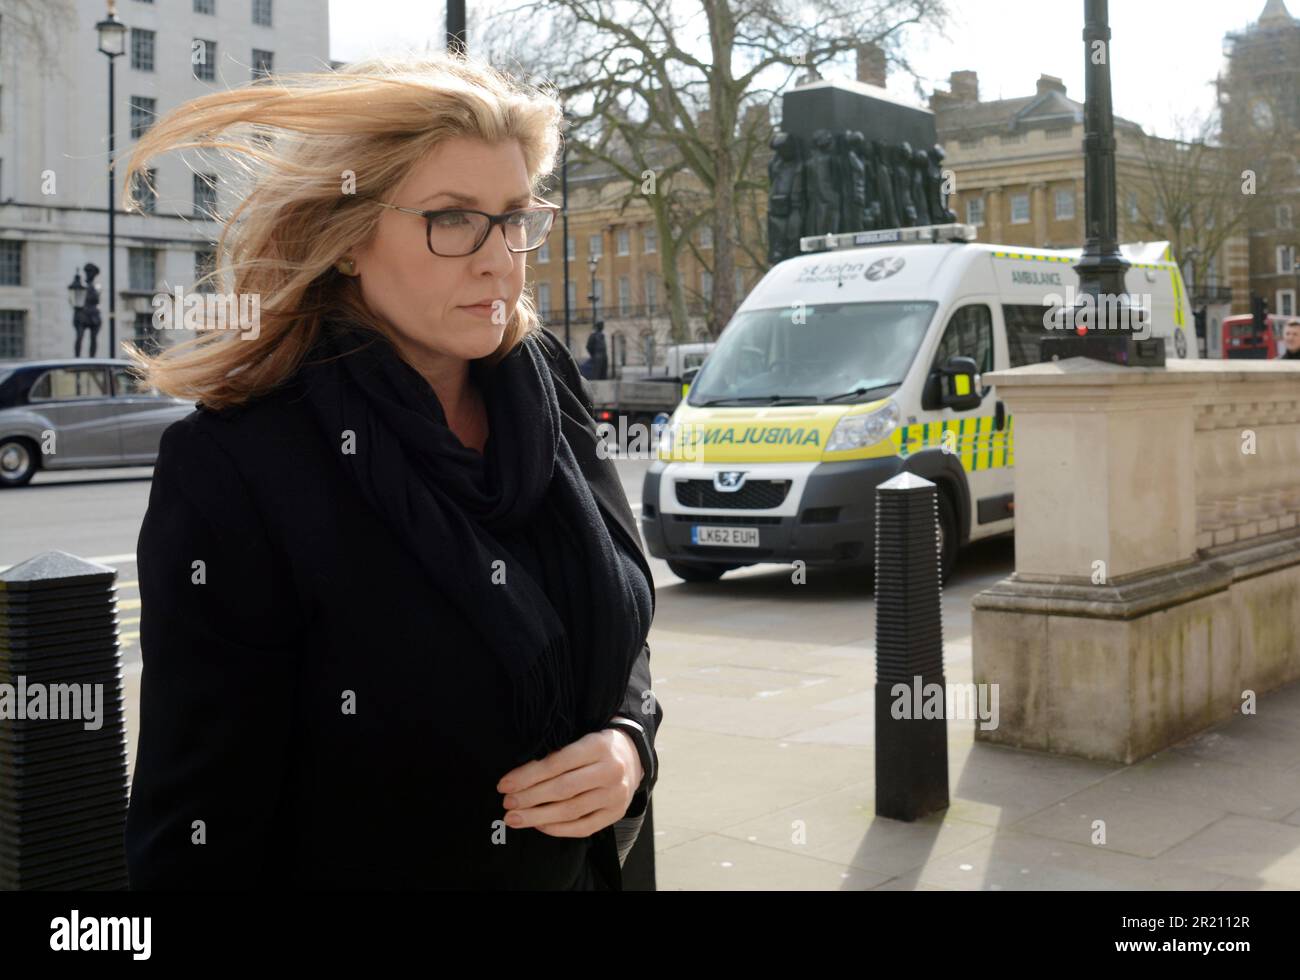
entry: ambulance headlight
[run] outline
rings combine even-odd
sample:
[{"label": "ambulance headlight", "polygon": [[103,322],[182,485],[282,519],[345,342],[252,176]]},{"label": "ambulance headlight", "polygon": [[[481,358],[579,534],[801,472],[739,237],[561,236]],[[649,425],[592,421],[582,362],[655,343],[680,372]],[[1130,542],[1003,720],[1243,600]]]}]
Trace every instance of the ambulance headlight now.
[{"label": "ambulance headlight", "polygon": [[825,451],[836,452],[858,449],[873,445],[889,437],[899,424],[900,416],[897,404],[891,400],[873,412],[845,417],[836,426],[832,432]]}]

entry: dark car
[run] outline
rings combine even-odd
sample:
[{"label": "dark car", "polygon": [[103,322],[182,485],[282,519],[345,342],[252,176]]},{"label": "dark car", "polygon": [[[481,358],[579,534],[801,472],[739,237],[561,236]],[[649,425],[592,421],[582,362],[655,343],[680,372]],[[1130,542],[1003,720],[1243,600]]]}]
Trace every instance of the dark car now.
[{"label": "dark car", "polygon": [[194,410],[194,403],[166,396],[141,384],[126,360],[81,358],[72,360],[0,361],[0,487],[23,486],[39,470],[151,465],[155,462],[163,429]]}]

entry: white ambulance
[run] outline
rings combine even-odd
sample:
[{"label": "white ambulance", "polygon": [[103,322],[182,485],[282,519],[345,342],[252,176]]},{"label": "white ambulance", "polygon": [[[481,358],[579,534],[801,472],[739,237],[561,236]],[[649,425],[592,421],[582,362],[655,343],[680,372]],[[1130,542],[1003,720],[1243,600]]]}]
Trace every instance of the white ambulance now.
[{"label": "white ambulance", "polygon": [[[641,525],[649,550],[685,581],[712,581],[731,569],[758,563],[859,566],[873,563],[875,487],[906,469],[938,484],[942,571],[946,579],[961,545],[1013,530],[1014,419],[981,374],[1041,361],[1040,341],[1073,326],[1059,311],[1079,284],[1074,269],[1082,250],[1052,251],[976,243],[974,227],[955,225],[807,238],[803,246],[821,248],[776,264],[745,298],[667,426],[643,484]],[[1168,358],[1198,357],[1192,314],[1179,269],[1166,242],[1121,246],[1131,264],[1125,284],[1132,300],[1148,308],[1150,318],[1138,336],[1164,336]]]}]

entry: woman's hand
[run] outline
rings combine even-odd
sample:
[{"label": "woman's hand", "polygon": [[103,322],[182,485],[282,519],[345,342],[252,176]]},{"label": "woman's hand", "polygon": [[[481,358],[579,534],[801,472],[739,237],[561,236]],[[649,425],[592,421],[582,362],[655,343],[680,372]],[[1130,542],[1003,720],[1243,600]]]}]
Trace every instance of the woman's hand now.
[{"label": "woman's hand", "polygon": [[619,729],[604,729],[587,735],[539,760],[529,762],[507,773],[497,784],[497,790],[506,794],[503,803],[507,826],[513,828],[531,827],[556,837],[588,837],[624,817],[643,776],[639,755],[630,735]]}]

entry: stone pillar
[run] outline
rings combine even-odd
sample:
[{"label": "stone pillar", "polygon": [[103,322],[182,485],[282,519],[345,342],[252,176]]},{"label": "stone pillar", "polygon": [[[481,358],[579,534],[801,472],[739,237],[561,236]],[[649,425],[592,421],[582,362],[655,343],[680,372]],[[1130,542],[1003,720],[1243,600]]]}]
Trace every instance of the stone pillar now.
[{"label": "stone pillar", "polygon": [[1127,368],[1076,357],[989,375],[1015,419],[1016,572],[973,601],[973,662],[976,683],[999,685],[999,728],[976,731],[976,739],[1076,756],[1129,763],[1175,743],[1240,709],[1245,691],[1261,693],[1300,676],[1300,363],[1170,360],[1166,368]]},{"label": "stone pillar", "polygon": [[1031,205],[1031,218],[1034,230],[1034,246],[1039,247],[1046,247],[1048,240],[1049,207],[1051,203],[1047,195],[1047,185],[1043,182],[1037,182],[1030,185]]},{"label": "stone pillar", "polygon": [[1003,216],[1004,202],[1004,196],[1002,188],[996,185],[990,185],[984,189],[985,203],[985,215],[986,235],[982,236],[982,240],[994,243],[999,243],[1005,241]]}]

